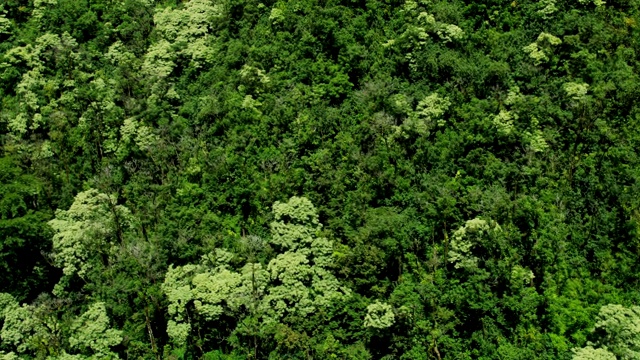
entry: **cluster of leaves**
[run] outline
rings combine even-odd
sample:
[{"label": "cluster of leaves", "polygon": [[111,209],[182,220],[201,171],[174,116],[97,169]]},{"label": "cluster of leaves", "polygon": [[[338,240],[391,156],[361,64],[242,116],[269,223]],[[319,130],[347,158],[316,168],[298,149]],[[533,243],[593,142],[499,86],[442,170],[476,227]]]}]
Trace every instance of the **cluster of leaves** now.
[{"label": "cluster of leaves", "polygon": [[640,1],[636,0],[329,0],[5,0],[0,5],[0,358],[339,359],[636,359],[640,351],[640,106]]}]

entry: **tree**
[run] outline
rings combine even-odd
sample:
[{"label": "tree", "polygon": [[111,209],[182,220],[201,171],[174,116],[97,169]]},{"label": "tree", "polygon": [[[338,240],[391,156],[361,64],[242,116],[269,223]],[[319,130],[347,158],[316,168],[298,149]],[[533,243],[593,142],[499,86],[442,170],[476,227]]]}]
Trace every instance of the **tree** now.
[{"label": "tree", "polygon": [[[305,329],[304,320],[318,312],[325,311],[333,304],[348,297],[350,292],[340,284],[331,271],[332,242],[318,235],[321,227],[316,209],[307,198],[293,197],[286,203],[276,202],[273,206],[274,220],[271,224],[272,237],[269,242],[280,253],[264,267],[259,263],[247,263],[237,272],[231,266],[234,255],[226,250],[216,249],[214,253],[203,256],[200,264],[170,267],[163,285],[163,290],[169,301],[169,314],[168,333],[177,346],[185,346],[198,318],[204,321],[215,321],[224,315],[240,317],[238,324],[243,322],[242,317],[249,316],[260,322],[260,327],[274,331],[281,325],[300,330]],[[248,331],[242,327],[238,329],[241,333]]]},{"label": "tree", "polygon": [[87,311],[74,320],[70,328],[72,334],[69,338],[70,347],[86,354],[91,354],[95,358],[113,358],[117,356],[110,348],[117,345],[122,341],[122,331],[116,330],[109,327],[109,318],[106,313],[105,303],[97,302],[90,305]]},{"label": "tree", "polygon": [[55,265],[62,268],[64,276],[61,281],[56,287],[58,294],[62,291],[72,277],[77,276],[86,281],[101,275],[102,271],[113,262],[118,251],[118,246],[124,242],[124,234],[131,226],[131,220],[130,213],[126,207],[116,204],[116,198],[100,193],[96,189],[91,189],[77,194],[69,210],[57,210],[54,219],[48,223],[54,229],[52,257]]},{"label": "tree", "polygon": [[466,221],[466,224],[455,231],[451,239],[448,261],[454,263],[454,268],[474,269],[478,267],[480,259],[474,255],[474,250],[484,245],[485,237],[490,237],[495,233],[501,231],[501,227],[497,223],[477,218]]},{"label": "tree", "polygon": [[[574,349],[574,360],[586,359],[636,359],[640,357],[640,307],[634,306],[629,308],[616,304],[609,304],[601,307],[596,319],[594,333],[595,343],[584,348],[578,349]],[[599,346],[599,348],[595,348],[591,345]]]},{"label": "tree", "polygon": [[377,302],[367,305],[367,314],[364,321],[364,327],[371,327],[380,329],[387,328],[393,325],[395,317],[391,306],[385,303]]},{"label": "tree", "polygon": [[[89,358],[93,359],[116,358],[117,354],[110,349],[122,342],[122,332],[111,328],[104,303],[98,302],[91,304],[85,312],[73,319],[70,326],[58,316],[66,310],[65,302],[58,299],[43,299],[32,305],[20,304],[8,294],[0,292],[0,318],[3,322],[3,326],[0,332],[1,345],[10,347],[18,354],[56,359],[77,358]],[[68,352],[78,353],[70,356]]]}]

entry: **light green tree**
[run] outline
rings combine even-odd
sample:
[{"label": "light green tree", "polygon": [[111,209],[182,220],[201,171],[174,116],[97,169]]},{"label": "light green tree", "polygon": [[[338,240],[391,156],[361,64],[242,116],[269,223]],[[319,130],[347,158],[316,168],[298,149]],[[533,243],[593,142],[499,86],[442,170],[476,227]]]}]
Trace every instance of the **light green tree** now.
[{"label": "light green tree", "polygon": [[546,32],[541,32],[535,42],[528,45],[523,48],[524,51],[529,54],[529,57],[533,59],[536,66],[549,61],[554,48],[562,43],[560,39]]},{"label": "light green tree", "polygon": [[616,356],[612,353],[604,349],[598,348],[597,349],[590,346],[582,348],[573,350],[573,355],[572,360],[617,360]]},{"label": "light green tree", "polygon": [[234,255],[222,249],[216,249],[213,253],[203,256],[199,264],[169,268],[162,288],[169,302],[168,312],[171,318],[168,324],[168,334],[177,345],[183,346],[192,330],[192,318],[196,317],[212,322],[223,314],[239,316],[248,315],[258,318],[263,325],[283,324],[295,327],[302,320],[321,309],[325,309],[334,302],[349,297],[349,290],[343,287],[330,271],[333,243],[327,239],[318,235],[321,227],[316,209],[307,198],[293,197],[286,203],[276,202],[273,206],[274,220],[271,225],[272,236],[270,243],[280,253],[264,268],[260,263],[248,262],[237,272],[231,266]]},{"label": "light green tree", "polygon": [[78,120],[78,129],[84,133],[86,138],[91,138],[93,133],[99,131],[95,147],[100,157],[116,151],[121,143],[118,137],[124,114],[124,110],[115,104],[118,99],[118,95],[116,91],[118,84],[116,80],[107,76],[95,74],[90,82],[84,86],[89,101],[87,105],[83,107],[83,111]]},{"label": "light green tree", "polygon": [[92,353],[92,357],[98,359],[113,358],[117,358],[117,355],[111,351],[111,347],[118,345],[122,340],[122,331],[110,328],[109,321],[104,302],[96,302],[90,306],[88,310],[76,319],[71,326],[71,335],[68,340],[71,348],[84,353]]},{"label": "light green tree", "polygon": [[217,248],[213,253],[203,256],[200,263],[196,265],[187,265],[179,267],[170,267],[166,275],[162,288],[169,302],[168,312],[171,317],[168,323],[168,333],[174,343],[180,346],[184,345],[192,328],[192,317],[197,316],[208,321],[214,321],[224,314],[236,314],[244,306],[249,307],[253,286],[264,288],[266,273],[259,264],[247,264],[239,273],[230,268],[229,263],[234,257],[233,253]]},{"label": "light green tree", "polygon": [[276,202],[273,206],[274,220],[271,224],[271,231],[272,237],[270,243],[285,252],[270,261],[267,267],[270,279],[262,306],[265,312],[265,318],[267,322],[283,321],[290,324],[315,312],[320,308],[325,308],[335,301],[343,299],[349,295],[349,290],[341,286],[333,274],[329,271],[332,261],[333,243],[324,237],[318,236],[322,226],[319,221],[316,209],[308,199],[303,197],[293,197],[286,203]]},{"label": "light green tree", "polygon": [[518,114],[505,110],[501,110],[498,114],[493,117],[493,123],[497,128],[499,133],[503,135],[508,135],[512,133],[514,128],[514,120],[518,120]]},{"label": "light green tree", "polygon": [[[91,304],[86,312],[77,317],[71,322],[71,326],[65,326],[65,322],[59,318],[58,311],[64,303],[55,299],[42,300],[30,305],[26,304],[19,304],[10,294],[0,293],[0,318],[3,324],[0,334],[1,346],[11,348],[16,352],[0,355],[8,359],[23,355],[46,357],[50,359],[84,358],[99,359],[113,359],[118,357],[110,348],[122,342],[122,332],[110,327],[109,320],[104,303],[98,302]],[[68,351],[79,354],[70,355]]]},{"label": "light green tree", "polygon": [[417,118],[427,124],[433,124],[435,123],[439,126],[444,126],[444,121],[443,116],[450,106],[452,104],[447,97],[443,97],[436,93],[432,93],[419,102],[416,108],[415,115]]},{"label": "light green tree", "polygon": [[187,306],[193,299],[192,289],[190,283],[194,273],[200,268],[196,265],[186,265],[181,267],[176,267],[170,266],[166,274],[162,289],[169,303],[167,310],[170,317],[167,326],[167,333],[172,340],[177,344],[181,345],[186,343],[192,325],[188,322]]},{"label": "light green tree", "polygon": [[586,98],[589,87],[589,85],[585,83],[568,82],[563,85],[563,87],[566,93],[571,99],[577,102],[584,102]]},{"label": "light green tree", "polygon": [[415,58],[414,53],[424,49],[428,39],[434,38],[444,43],[456,42],[464,38],[465,33],[463,29],[456,25],[443,22],[437,21],[434,15],[424,10],[424,6],[429,4],[429,2],[422,1],[406,0],[401,11],[410,16],[412,18],[407,23],[405,31],[399,37],[389,40],[382,45],[385,47],[398,46],[402,47],[405,52],[405,57],[409,64],[409,68],[413,71],[418,71],[418,64]]},{"label": "light green tree", "polygon": [[544,18],[550,18],[552,14],[553,14],[558,11],[558,9],[556,5],[556,0],[542,0],[538,3],[541,8],[536,12],[539,13]]},{"label": "light green tree", "polygon": [[27,355],[42,358],[46,356],[55,356],[64,351],[64,341],[69,335],[68,330],[59,319],[60,311],[64,309],[64,302],[57,299],[52,299],[46,296],[39,297],[33,304],[21,304],[10,295],[5,293],[0,293],[0,321],[2,321],[2,328],[0,332],[0,347],[11,349],[17,355],[22,356]]},{"label": "light green tree", "polygon": [[606,1],[602,0],[577,0],[582,4],[588,4],[592,3],[593,4],[597,7],[601,7],[605,5],[606,3]]},{"label": "light green tree", "polygon": [[273,8],[272,8],[270,13],[269,20],[275,25],[284,22],[285,19],[284,12],[281,8],[275,7]]},{"label": "light green tree", "polygon": [[80,57],[76,51],[78,45],[75,39],[65,32],[61,35],[46,33],[37,38],[34,44],[29,44],[12,48],[4,54],[2,66],[14,66],[20,64],[24,64],[27,70],[22,74],[20,82],[16,85],[15,90],[19,100],[18,106],[8,122],[8,128],[13,136],[23,136],[28,132],[44,127],[46,123],[46,118],[56,110],[58,104],[66,99],[54,97],[57,92],[53,90],[63,89],[70,84],[54,76],[46,75],[48,67],[54,61],[68,60],[75,63]]},{"label": "light green tree", "polygon": [[0,352],[0,360],[18,360],[19,358],[14,352],[4,353],[6,352]]},{"label": "light green tree", "polygon": [[528,144],[529,149],[534,152],[542,152],[546,150],[549,146],[544,137],[543,136],[542,130],[540,130],[538,120],[533,116],[531,123],[532,131],[524,131],[524,139]]},{"label": "light green tree", "polygon": [[101,193],[94,189],[91,189],[77,194],[73,203],[68,210],[57,210],[54,219],[48,223],[54,229],[52,257],[54,264],[62,269],[64,276],[55,291],[61,291],[69,277],[76,275],[87,280],[90,271],[106,267],[113,261],[118,249],[118,245],[122,243],[124,234],[131,226],[131,216],[129,211],[125,206],[117,205],[114,197]]},{"label": "light green tree", "polygon": [[454,263],[454,268],[476,269],[480,260],[473,253],[473,249],[482,245],[485,238],[493,233],[501,231],[501,227],[493,221],[489,221],[482,219],[476,218],[471,220],[466,221],[465,225],[456,230],[450,240],[450,248],[448,254],[448,261]]},{"label": "light green tree", "polygon": [[120,158],[124,158],[134,146],[145,152],[150,152],[158,144],[159,140],[158,136],[153,133],[152,129],[144,124],[140,120],[133,118],[128,118],[124,120],[123,124],[120,128],[120,139],[117,144],[117,153]]},{"label": "light green tree", "polygon": [[18,352],[24,352],[37,345],[37,339],[43,335],[42,327],[35,321],[35,317],[31,316],[32,308],[27,305],[20,305],[10,294],[0,293],[0,317],[3,321],[3,325],[0,334],[3,344],[14,346]]},{"label": "light green tree", "polygon": [[432,93],[419,101],[414,111],[410,110],[409,98],[402,94],[396,94],[391,99],[391,104],[397,112],[407,116],[401,126],[395,126],[395,132],[393,136],[402,135],[406,137],[411,132],[421,135],[428,135],[430,131],[436,127],[441,127],[445,125],[444,115],[451,105],[450,101],[447,97],[443,97],[437,93]]},{"label": "light green tree", "polygon": [[[522,95],[518,86],[514,86],[509,89],[506,97],[503,102],[506,108],[499,111],[500,112],[491,119],[499,134],[505,136],[512,134],[518,134],[522,136],[523,142],[527,145],[527,149],[533,153],[543,152],[548,148],[548,144],[543,135],[538,119],[532,115],[526,130],[519,132],[518,127],[525,125],[526,121],[519,121],[521,118],[520,114],[523,106],[528,102],[537,101],[535,97]],[[522,117],[526,118],[527,114],[523,113]]]},{"label": "light green tree", "polygon": [[0,34],[8,34],[11,32],[12,22],[8,19],[6,18],[4,14],[0,13]]},{"label": "light green tree", "polygon": [[377,301],[367,306],[367,313],[364,320],[364,327],[370,327],[380,329],[387,328],[393,325],[395,320],[395,316],[391,305],[381,302]]},{"label": "light green tree", "polygon": [[211,60],[212,50],[210,46],[212,20],[222,15],[222,6],[210,0],[191,0],[185,3],[183,7],[176,9],[168,7],[157,12],[154,17],[155,28],[160,36],[160,40],[149,47],[142,68],[143,72],[151,77],[166,78],[173,70],[179,56],[190,60],[190,64],[195,67],[200,67],[205,62]]},{"label": "light green tree", "polygon": [[594,333],[597,337],[596,343],[589,343],[587,347],[580,349],[574,349],[574,360],[591,359],[612,359],[631,360],[640,358],[640,306],[632,306],[628,308],[617,304],[609,304],[601,307],[596,319]]}]

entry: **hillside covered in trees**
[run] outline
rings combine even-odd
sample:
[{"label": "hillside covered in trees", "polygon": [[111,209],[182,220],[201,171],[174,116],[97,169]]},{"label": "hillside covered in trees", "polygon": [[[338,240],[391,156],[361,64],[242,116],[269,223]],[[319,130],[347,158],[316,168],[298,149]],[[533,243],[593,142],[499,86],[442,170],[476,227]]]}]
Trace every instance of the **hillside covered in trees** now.
[{"label": "hillside covered in trees", "polygon": [[640,359],[640,0],[1,0],[0,5],[0,359],[230,359],[492,359],[513,360],[554,359],[593,360]]}]

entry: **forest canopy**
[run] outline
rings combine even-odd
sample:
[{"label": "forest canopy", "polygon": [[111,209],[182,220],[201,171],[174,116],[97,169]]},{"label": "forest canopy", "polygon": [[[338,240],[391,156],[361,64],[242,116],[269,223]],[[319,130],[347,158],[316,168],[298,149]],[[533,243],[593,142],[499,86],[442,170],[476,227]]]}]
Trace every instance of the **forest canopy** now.
[{"label": "forest canopy", "polygon": [[0,359],[81,359],[563,359],[640,359],[640,0],[2,0],[0,8]]}]

